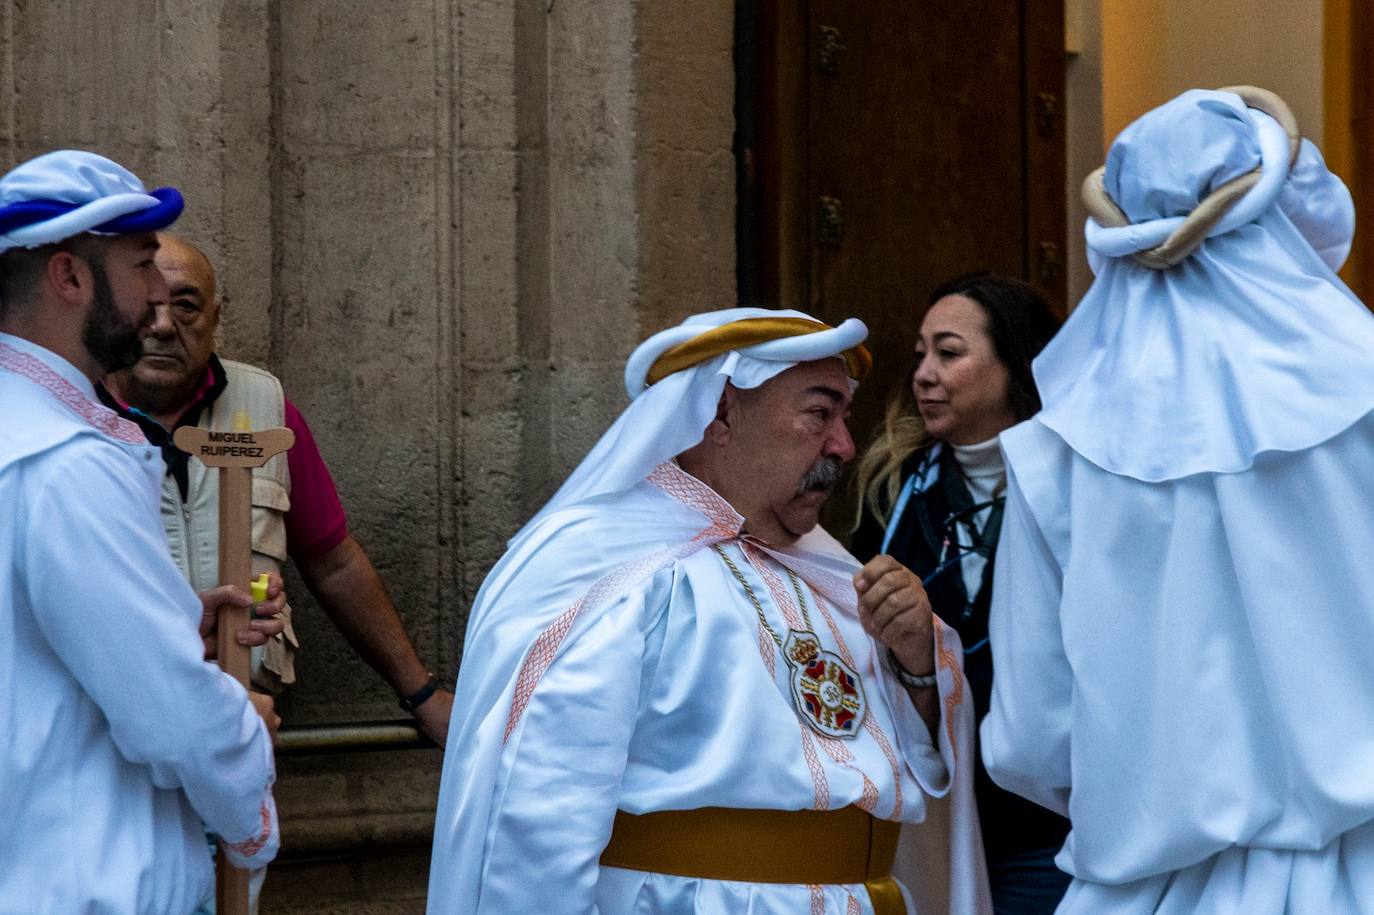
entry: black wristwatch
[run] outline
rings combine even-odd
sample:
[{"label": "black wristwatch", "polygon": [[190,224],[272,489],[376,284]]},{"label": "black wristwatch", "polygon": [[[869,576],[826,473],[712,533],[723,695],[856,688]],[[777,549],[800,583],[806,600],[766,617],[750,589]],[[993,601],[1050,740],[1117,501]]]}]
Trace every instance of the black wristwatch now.
[{"label": "black wristwatch", "polygon": [[431,673],[423,686],[409,696],[400,698],[399,705],[402,710],[414,714],[416,709],[430,699],[440,686],[437,676]]}]

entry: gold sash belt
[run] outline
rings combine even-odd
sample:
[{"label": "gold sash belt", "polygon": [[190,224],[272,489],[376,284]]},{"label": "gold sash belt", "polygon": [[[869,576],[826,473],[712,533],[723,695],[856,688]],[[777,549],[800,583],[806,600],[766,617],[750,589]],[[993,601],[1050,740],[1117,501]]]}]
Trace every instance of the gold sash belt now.
[{"label": "gold sash belt", "polygon": [[724,808],[705,808],[634,815],[618,810],[610,840],[599,861],[605,866],[703,879],[761,883],[802,884],[865,884],[876,915],[907,915],[902,895],[891,875],[901,824],[877,819],[854,806],[832,811],[791,811]]}]

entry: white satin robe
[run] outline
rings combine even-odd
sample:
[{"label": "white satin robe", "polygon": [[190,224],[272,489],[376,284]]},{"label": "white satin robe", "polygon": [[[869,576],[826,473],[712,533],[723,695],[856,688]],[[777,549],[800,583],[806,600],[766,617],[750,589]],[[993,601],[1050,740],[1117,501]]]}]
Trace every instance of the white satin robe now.
[{"label": "white satin robe", "polygon": [[229,851],[237,866],[262,866],[272,859],[278,847],[276,812],[271,793],[274,765],[269,736],[241,686],[203,659],[204,646],[199,636],[200,602],[172,563],[158,513],[162,459],[136,428],[96,402],[90,381],[64,359],[24,340],[0,333],[0,686],[0,915],[75,915],[79,913],[188,913],[213,892],[213,870],[205,836],[206,827],[239,845]]},{"label": "white satin robe", "polygon": [[1075,877],[1059,915],[1349,915],[1374,910],[1374,513],[1374,414],[1322,444],[1301,451],[1264,453],[1243,473],[1202,473],[1158,484],[1104,472],[1034,419],[1002,434],[1010,481],[997,563],[990,633],[996,668],[991,710],[982,726],[982,753],[997,783],[1072,818],[1072,831],[1056,863]]},{"label": "white satin robe", "polygon": [[[536,536],[538,550],[516,543],[514,585],[507,566],[498,566],[478,602],[465,651],[438,812],[429,904],[430,913],[750,913],[870,913],[864,887],[749,884],[604,868],[597,864],[617,809],[633,813],[705,807],[832,810],[856,803],[881,818],[916,823],[924,818],[927,796],[947,793],[953,770],[971,787],[969,709],[955,642],[947,642],[940,683],[946,717],[940,724],[938,745],[854,616],[851,575],[858,565],[822,532],[788,561],[809,584],[810,618],[826,649],[849,653],[862,677],[871,723],[853,740],[820,740],[794,712],[780,650],[759,626],[756,611],[709,542],[719,540],[754,588],[775,631],[786,638],[784,607],[798,620],[781,556],[734,539],[742,519],[716,494],[671,464],[654,473],[693,505],[685,505],[649,483],[589,510],[580,521],[550,519],[561,532]],[[656,559],[608,566],[622,587],[602,605],[581,597],[588,620],[578,619],[531,691],[514,686],[515,699],[472,713],[504,685],[512,645],[529,645],[540,593],[549,587],[542,570],[598,568],[597,553],[628,550],[650,529],[670,534]],[[964,790],[960,807],[959,871],[958,912],[986,911],[986,890],[970,790]],[[822,613],[814,602],[820,589],[851,596],[846,610],[827,600]],[[493,717],[507,729],[508,740],[483,728]],[[820,846],[796,849],[799,857],[826,855]],[[697,530],[694,544],[672,532]],[[541,652],[542,635],[523,663]]]}]

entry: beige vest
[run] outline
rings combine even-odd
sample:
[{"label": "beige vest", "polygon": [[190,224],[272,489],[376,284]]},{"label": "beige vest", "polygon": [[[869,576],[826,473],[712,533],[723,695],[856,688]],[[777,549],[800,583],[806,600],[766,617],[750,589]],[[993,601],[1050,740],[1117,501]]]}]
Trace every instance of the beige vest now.
[{"label": "beige vest", "polygon": [[[218,474],[193,458],[188,467],[188,497],[184,504],[174,477],[165,475],[160,511],[173,559],[198,594],[218,585]],[[213,431],[240,431],[284,426],[284,395],[279,381],[268,372],[246,364],[222,360],[228,383],[219,397],[203,411],[197,427]],[[253,573],[272,571],[280,574],[287,555],[285,515],[290,506],[290,477],[285,453],[272,458],[264,467],[254,470],[252,491],[253,511]],[[257,688],[277,695],[295,680],[293,654],[298,645],[286,607],[286,631],[252,653],[252,681]]]}]

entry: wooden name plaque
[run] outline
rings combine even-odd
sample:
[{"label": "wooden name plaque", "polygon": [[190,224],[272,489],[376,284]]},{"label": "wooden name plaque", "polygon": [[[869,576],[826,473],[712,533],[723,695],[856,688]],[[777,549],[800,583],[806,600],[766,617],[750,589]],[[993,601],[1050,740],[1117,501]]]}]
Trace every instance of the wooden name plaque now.
[{"label": "wooden name plaque", "polygon": [[242,432],[211,431],[187,426],[175,430],[174,441],[177,447],[211,467],[259,467],[272,457],[293,447],[295,435],[289,428],[279,428]]}]

